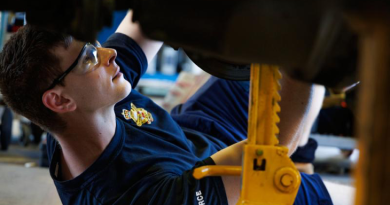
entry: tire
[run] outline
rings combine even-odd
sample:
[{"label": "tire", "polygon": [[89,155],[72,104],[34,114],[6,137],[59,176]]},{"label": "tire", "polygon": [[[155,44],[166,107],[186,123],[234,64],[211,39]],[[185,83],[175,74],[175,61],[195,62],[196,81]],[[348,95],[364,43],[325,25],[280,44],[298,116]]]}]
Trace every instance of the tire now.
[{"label": "tire", "polygon": [[245,81],[251,80],[250,79],[250,69],[251,65],[249,64],[235,64],[219,60],[218,59],[205,57],[191,52],[185,51],[188,57],[199,67],[206,72],[216,77],[228,80]]}]

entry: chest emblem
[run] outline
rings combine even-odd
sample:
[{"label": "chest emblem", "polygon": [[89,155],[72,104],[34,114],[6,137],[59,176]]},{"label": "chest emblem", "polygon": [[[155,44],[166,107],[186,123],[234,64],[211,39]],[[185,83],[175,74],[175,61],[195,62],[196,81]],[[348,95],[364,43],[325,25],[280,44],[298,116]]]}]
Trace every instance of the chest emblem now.
[{"label": "chest emblem", "polygon": [[150,124],[154,121],[152,116],[149,112],[142,108],[137,108],[132,102],[131,105],[131,110],[123,109],[122,114],[126,120],[130,120],[131,119],[135,122],[137,126],[141,126],[146,123],[149,124]]}]

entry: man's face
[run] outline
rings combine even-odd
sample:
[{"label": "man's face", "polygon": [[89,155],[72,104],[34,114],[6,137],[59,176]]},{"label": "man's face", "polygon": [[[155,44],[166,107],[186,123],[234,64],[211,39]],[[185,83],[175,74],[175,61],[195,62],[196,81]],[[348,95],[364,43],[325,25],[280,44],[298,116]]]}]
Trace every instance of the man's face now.
[{"label": "man's face", "polygon": [[[65,87],[63,87],[63,93],[67,95],[75,101],[79,110],[87,112],[92,112],[112,106],[130,93],[131,89],[130,83],[124,79],[123,74],[119,72],[119,67],[115,61],[117,54],[115,50],[106,48],[96,47],[93,46],[88,49],[84,49],[84,51],[80,57],[78,65],[64,78]],[[85,43],[75,40],[74,39],[68,48],[60,47],[56,48],[54,52],[60,59],[60,65],[63,71],[70,67],[75,61],[85,45]],[[87,72],[84,71],[85,67],[79,65],[86,62],[87,62],[89,57],[94,56],[90,53],[97,54],[98,61],[92,64]]]}]

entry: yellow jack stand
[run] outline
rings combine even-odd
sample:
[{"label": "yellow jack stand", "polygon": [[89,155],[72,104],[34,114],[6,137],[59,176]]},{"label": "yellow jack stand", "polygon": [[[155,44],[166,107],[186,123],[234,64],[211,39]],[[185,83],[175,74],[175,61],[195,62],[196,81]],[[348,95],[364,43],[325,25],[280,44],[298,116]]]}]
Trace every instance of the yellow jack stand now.
[{"label": "yellow jack stand", "polygon": [[207,166],[198,168],[194,170],[194,177],[198,179],[208,176],[223,175],[238,175],[242,174],[242,182],[240,199],[237,204],[244,205],[293,205],[301,181],[300,175],[288,155],[288,148],[282,146],[278,146],[278,140],[275,136],[280,132],[276,124],[280,121],[277,112],[280,112],[280,107],[277,102],[282,100],[278,92],[281,88],[277,80],[281,79],[281,75],[277,67],[264,65],[252,64],[251,71],[251,80],[249,109],[248,130],[248,141],[244,148],[244,155],[242,167],[228,166]]}]

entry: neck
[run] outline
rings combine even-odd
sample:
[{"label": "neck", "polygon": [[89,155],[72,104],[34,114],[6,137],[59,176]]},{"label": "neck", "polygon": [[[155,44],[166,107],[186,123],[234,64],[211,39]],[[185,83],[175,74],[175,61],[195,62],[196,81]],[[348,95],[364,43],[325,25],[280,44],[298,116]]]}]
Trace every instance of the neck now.
[{"label": "neck", "polygon": [[111,108],[109,112],[95,113],[86,113],[76,112],[64,117],[67,123],[67,128],[65,132],[56,135],[62,149],[61,162],[63,176],[60,176],[65,180],[69,180],[79,175],[89,167],[102,153],[108,145],[115,134],[116,124],[116,120],[114,110]]}]

